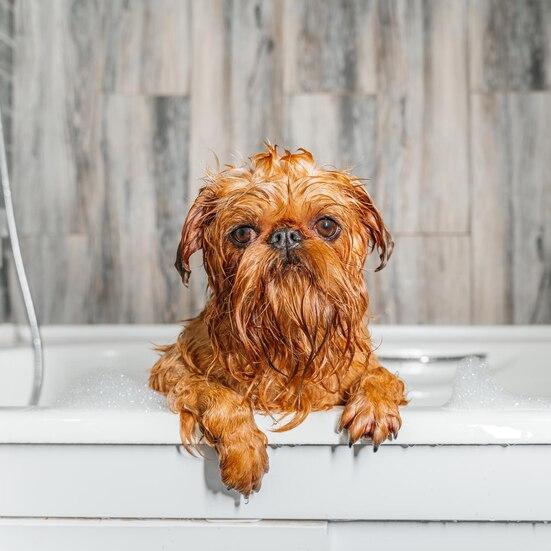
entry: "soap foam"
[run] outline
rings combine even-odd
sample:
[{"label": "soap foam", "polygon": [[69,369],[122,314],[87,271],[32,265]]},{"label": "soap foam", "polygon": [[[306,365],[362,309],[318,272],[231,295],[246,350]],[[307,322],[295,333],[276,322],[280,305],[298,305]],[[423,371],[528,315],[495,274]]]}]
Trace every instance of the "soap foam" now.
[{"label": "soap foam", "polygon": [[[167,409],[165,397],[149,388],[147,382],[148,372],[126,373],[114,368],[102,368],[91,374],[80,379],[68,388],[55,402],[55,406],[85,409],[137,409],[145,411],[161,411]],[[494,378],[487,361],[474,357],[468,357],[463,360],[458,367],[453,384],[452,395],[445,407],[449,409],[534,409],[551,408],[551,401],[537,397],[519,396],[508,392]]]},{"label": "soap foam", "polygon": [[84,377],[69,387],[56,401],[56,406],[84,409],[138,409],[146,411],[158,411],[167,409],[165,397],[149,388],[147,382],[148,372],[131,374],[125,373],[117,369],[110,369],[102,368],[94,373]]},{"label": "soap foam", "polygon": [[450,409],[538,409],[551,407],[551,401],[537,397],[519,396],[508,392],[493,378],[488,362],[476,357],[469,357],[464,359],[458,367],[454,380],[451,399],[445,406]]}]

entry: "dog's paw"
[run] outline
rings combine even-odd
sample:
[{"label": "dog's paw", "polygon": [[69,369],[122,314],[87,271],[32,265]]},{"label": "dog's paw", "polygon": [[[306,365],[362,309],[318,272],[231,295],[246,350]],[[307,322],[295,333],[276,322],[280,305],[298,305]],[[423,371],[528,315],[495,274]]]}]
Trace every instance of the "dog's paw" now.
[{"label": "dog's paw", "polygon": [[373,450],[376,452],[380,444],[387,439],[391,440],[396,437],[401,425],[401,420],[397,402],[382,399],[370,400],[366,395],[358,394],[351,399],[346,405],[342,414],[339,427],[340,430],[346,429],[348,432],[350,445],[362,438],[369,438],[373,443]]},{"label": "dog's paw", "polygon": [[233,489],[248,497],[251,493],[259,491],[264,474],[268,472],[269,464],[267,449],[267,439],[264,433],[257,429],[246,432],[246,437],[220,443],[217,447],[220,461],[221,477],[223,482],[229,489]]}]

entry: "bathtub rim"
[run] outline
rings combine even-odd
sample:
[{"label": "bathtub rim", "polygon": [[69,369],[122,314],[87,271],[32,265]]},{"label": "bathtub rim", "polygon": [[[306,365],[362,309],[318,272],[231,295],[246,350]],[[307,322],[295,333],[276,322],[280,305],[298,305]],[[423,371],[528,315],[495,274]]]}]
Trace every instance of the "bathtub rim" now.
[{"label": "bathtub rim", "polygon": [[[485,342],[488,338],[506,342],[515,341],[532,342],[551,341],[551,324],[524,325],[402,325],[369,323],[369,328],[375,343],[380,337],[382,331],[391,339],[410,339],[414,337],[424,338],[429,337],[437,341],[446,340],[454,342],[462,342],[466,339],[472,339],[476,342]],[[66,324],[46,325],[41,327],[41,334],[46,344],[57,344],[67,341],[71,342],[110,341],[116,340],[131,341],[152,341],[159,339],[169,342],[177,336],[184,326],[185,321],[175,324]],[[27,326],[15,324],[0,324],[0,346],[7,346],[17,343],[30,343],[30,333]]]},{"label": "bathtub rim", "polygon": [[[79,409],[40,407],[0,407],[0,444],[125,444],[148,445],[180,445],[177,416],[168,411],[145,412],[140,410]],[[386,442],[382,446],[447,445],[535,445],[551,444],[551,410],[512,411],[506,410],[446,410],[442,408],[410,410],[402,409],[403,427],[396,441]],[[273,425],[272,419],[262,415],[255,415],[259,427],[266,432],[271,446],[287,446],[314,445],[335,446],[348,444],[347,434],[339,434],[335,431],[342,408],[337,407],[330,411],[312,413],[299,427],[287,432],[279,433],[269,430]]]},{"label": "bathtub rim", "polygon": [[[179,445],[178,417],[168,411],[152,411],[116,409],[86,409],[26,406],[22,407],[0,407],[0,444],[42,443],[47,444],[156,444]],[[402,409],[404,424],[397,441],[384,445],[494,445],[551,444],[551,409],[517,410],[513,409],[453,410],[442,408],[427,408],[409,409]],[[429,338],[438,341],[464,343],[466,338],[475,345],[490,338],[494,341],[512,342],[551,342],[551,326],[382,326],[372,325],[374,341],[383,330],[387,337],[397,340],[409,340],[413,338]],[[45,326],[42,331],[45,345],[77,344],[91,342],[169,342],[179,333],[180,325],[122,325],[89,325]],[[346,445],[346,434],[337,434],[336,429],[341,408],[335,408],[331,411],[311,414],[304,423],[292,431],[281,433],[270,432],[274,420],[257,414],[257,421],[260,427],[267,432],[271,445]],[[24,326],[0,325],[0,347],[22,346],[29,336]]]}]

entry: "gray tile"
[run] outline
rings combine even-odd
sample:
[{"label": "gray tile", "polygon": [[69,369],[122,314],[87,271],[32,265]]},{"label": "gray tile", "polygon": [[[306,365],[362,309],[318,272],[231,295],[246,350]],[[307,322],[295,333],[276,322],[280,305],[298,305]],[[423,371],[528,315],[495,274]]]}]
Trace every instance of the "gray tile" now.
[{"label": "gray tile", "polygon": [[12,69],[13,55],[13,49],[10,43],[8,43],[4,37],[0,35],[0,70],[7,74],[10,74]]},{"label": "gray tile", "polygon": [[[89,253],[87,235],[75,235],[59,237],[37,235],[21,237],[21,249],[39,321],[43,324],[62,323],[88,323],[94,321],[86,303],[88,291],[94,268],[93,259]],[[10,299],[13,311],[13,320],[20,323],[27,322],[20,294],[12,258],[10,255],[8,272]]]},{"label": "gray tile", "polygon": [[[11,299],[8,287],[8,280],[9,266],[11,255],[11,249],[10,244],[5,234],[3,229],[0,233],[0,323],[7,323],[11,321],[12,317]],[[2,221],[2,225],[4,225],[4,221]]]},{"label": "gray tile", "polygon": [[2,108],[2,112],[11,112],[13,100],[12,101],[13,92],[13,88],[11,76],[6,74],[0,73],[0,103]]},{"label": "gray tile", "polygon": [[161,304],[161,309],[157,311],[154,321],[172,322],[181,319],[187,315],[188,303],[184,301],[186,295],[179,275],[174,267],[177,247],[180,239],[181,228],[191,198],[188,189],[189,167],[188,155],[189,147],[189,100],[178,97],[160,97],[152,99],[154,137],[153,146],[153,171],[156,213],[156,234],[157,246],[156,257],[151,261],[158,263],[164,283],[164,291]]},{"label": "gray tile", "polygon": [[512,305],[510,263],[510,254],[507,247],[508,223],[508,215],[503,213],[507,208],[510,185],[509,145],[506,97],[494,95],[474,94],[471,100],[472,111],[471,118],[471,151],[473,178],[472,183],[472,273],[473,285],[472,301],[473,320],[477,323],[511,323],[513,318]]},{"label": "gray tile", "polygon": [[13,10],[9,3],[3,0],[0,0],[0,34],[8,37],[12,37],[14,29],[14,21]]},{"label": "gray tile", "polygon": [[283,67],[284,61],[282,51],[282,3],[278,1],[264,2],[257,0],[236,0],[231,5],[231,11],[228,15],[231,53],[229,62],[230,66],[231,106],[231,147],[234,152],[247,156],[263,148],[263,142],[267,139],[273,143],[281,143],[283,132]]},{"label": "gray tile", "polygon": [[469,4],[470,47],[471,69],[471,90],[476,91],[510,91],[543,90],[549,89],[551,81],[551,2],[547,0],[533,0],[522,2],[515,0],[471,0]]},{"label": "gray tile", "polygon": [[376,85],[376,69],[374,41],[376,6],[374,1],[356,0],[318,2],[314,0],[287,0],[285,7],[285,27],[288,34],[286,38],[289,42],[286,61],[289,65],[286,76],[286,91],[292,93],[309,93],[354,91],[364,93],[374,92]]},{"label": "gray tile", "polygon": [[424,2],[421,6],[413,2],[380,3],[381,30],[380,49],[386,53],[381,58],[379,83],[381,88],[377,102],[377,142],[375,182],[377,199],[388,216],[390,226],[399,232],[444,232],[463,233],[468,231],[469,207],[468,106],[466,22],[466,9],[463,2],[449,1],[445,2]]},{"label": "gray tile", "polygon": [[11,176],[11,161],[12,129],[13,123],[11,114],[11,110],[2,110],[2,128],[4,137],[4,141],[6,148],[6,153],[8,164],[9,173]]},{"label": "gray tile", "polygon": [[422,91],[423,81],[423,69],[425,61],[424,44],[424,21],[425,5],[422,0],[379,0],[377,4],[376,43],[376,52],[377,88],[379,92],[394,98],[399,98],[409,94],[419,95]]},{"label": "gray tile", "polygon": [[551,323],[551,132],[551,93],[527,95],[514,94],[508,97],[510,128],[510,143],[515,145],[509,150],[511,166],[511,184],[509,202],[509,212],[511,217],[508,223],[513,254],[512,270],[513,318],[515,323]]},{"label": "gray tile", "polygon": [[[205,299],[205,279],[199,254],[194,257],[191,290],[185,291],[173,266],[181,225],[190,202],[195,198],[206,166],[231,161],[233,153],[251,154],[266,137],[283,145],[309,147],[321,162],[353,169],[366,183],[397,239],[396,252],[385,271],[368,275],[373,312],[381,321],[402,323],[551,322],[551,200],[549,174],[550,96],[544,93],[469,96],[469,89],[519,92],[548,89],[551,72],[551,2],[502,0],[354,0],[325,2],[281,0],[89,0],[17,0],[16,11],[13,119],[13,191],[23,250],[44,322],[170,322],[197,313]],[[0,316],[10,316],[10,307],[23,319],[9,261],[0,267]],[[5,81],[0,88],[3,103],[10,92]]]},{"label": "gray tile", "polygon": [[303,147],[311,151],[319,163],[352,170],[363,179],[373,177],[374,169],[375,136],[376,128],[376,100],[374,96],[313,94],[288,97],[285,144],[292,148]]},{"label": "gray tile", "polygon": [[190,8],[188,0],[110,0],[105,3],[106,8],[104,34],[107,55],[105,61],[106,78],[104,86],[106,91],[128,94],[143,93],[157,95],[184,95],[188,93],[190,73]]},{"label": "gray tile", "polygon": [[185,98],[147,98],[135,96],[110,95],[106,99],[102,128],[102,165],[103,183],[101,223],[88,229],[95,266],[91,288],[88,294],[88,305],[95,321],[124,321],[141,322],[172,321],[184,311],[180,277],[173,266],[179,231],[186,202],[185,184],[187,175],[188,103]]},{"label": "gray tile", "polygon": [[506,90],[508,85],[508,46],[509,4],[508,0],[469,0],[469,50],[470,56],[470,82],[471,90],[475,91]]},{"label": "gray tile", "polygon": [[410,324],[421,323],[444,324],[459,324],[471,322],[470,306],[470,236],[441,235],[427,236],[395,235],[396,248],[388,264],[382,271],[376,273],[368,269],[366,276],[370,299],[370,316],[375,323],[391,323]]},{"label": "gray tile", "polygon": [[[191,87],[189,198],[191,202],[196,196],[201,186],[206,167],[216,167],[218,158],[222,164],[229,159],[232,148],[230,137],[231,133],[231,114],[227,104],[230,96],[229,73],[229,66],[227,58],[229,41],[228,24],[229,13],[226,5],[217,0],[193,0],[192,5],[192,55],[193,75]],[[202,269],[202,261],[200,252],[192,257],[191,262],[192,272],[186,298],[189,298],[188,316],[199,312],[206,298],[206,278]],[[209,35],[209,48],[203,47],[206,35]]]},{"label": "gray tile", "polygon": [[551,93],[526,95],[518,94],[496,96],[474,95],[472,101],[473,210],[472,217],[473,259],[473,314],[475,322],[490,323],[548,323],[551,319],[551,169],[549,163],[551,148]]},{"label": "gray tile", "polygon": [[39,233],[53,235],[83,232],[88,226],[89,197],[93,197],[93,184],[98,178],[98,134],[101,109],[102,49],[98,39],[101,35],[101,11],[99,2],[64,2],[47,3],[31,0],[22,0],[16,4],[17,27],[16,42],[18,62],[14,69],[13,135],[14,147],[14,200],[20,231],[28,235]]},{"label": "gray tile", "polygon": [[526,2],[511,1],[510,32],[508,46],[509,69],[508,73],[508,89],[513,90],[542,90],[549,89],[551,82],[551,2],[547,0],[530,0]]}]

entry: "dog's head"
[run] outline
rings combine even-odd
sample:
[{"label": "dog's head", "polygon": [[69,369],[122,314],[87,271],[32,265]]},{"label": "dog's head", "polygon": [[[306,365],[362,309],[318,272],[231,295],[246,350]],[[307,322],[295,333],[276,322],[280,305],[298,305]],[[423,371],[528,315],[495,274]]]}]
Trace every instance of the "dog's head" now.
[{"label": "dog's head", "polygon": [[379,213],[361,182],[349,173],[317,167],[310,153],[302,149],[295,153],[279,154],[276,147],[268,146],[265,152],[254,155],[245,167],[233,167],[207,176],[207,182],[192,206],[185,222],[177,254],[176,266],[186,284],[190,275],[189,258],[201,248],[213,298],[210,317],[216,318],[219,330],[222,316],[231,318],[232,339],[238,339],[244,353],[254,362],[270,353],[273,357],[285,352],[296,358],[320,355],[332,336],[341,336],[343,353],[354,347],[354,329],[361,323],[367,309],[367,296],[364,285],[363,266],[370,251],[376,250],[380,260],[377,270],[384,267],[393,249],[392,239]]}]

